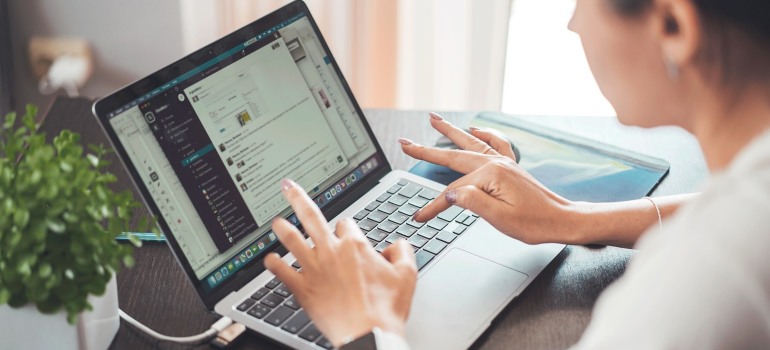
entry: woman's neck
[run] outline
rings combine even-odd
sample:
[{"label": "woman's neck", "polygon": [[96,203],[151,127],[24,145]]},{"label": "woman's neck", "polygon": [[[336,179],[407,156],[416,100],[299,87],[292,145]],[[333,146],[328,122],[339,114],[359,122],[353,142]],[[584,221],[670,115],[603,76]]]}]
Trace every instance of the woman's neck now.
[{"label": "woman's neck", "polygon": [[737,97],[727,101],[724,96],[709,98],[697,108],[694,115],[699,116],[693,123],[692,132],[699,141],[709,168],[712,172],[723,170],[729,165],[741,150],[755,138],[770,128],[770,92],[764,88],[745,88]]}]

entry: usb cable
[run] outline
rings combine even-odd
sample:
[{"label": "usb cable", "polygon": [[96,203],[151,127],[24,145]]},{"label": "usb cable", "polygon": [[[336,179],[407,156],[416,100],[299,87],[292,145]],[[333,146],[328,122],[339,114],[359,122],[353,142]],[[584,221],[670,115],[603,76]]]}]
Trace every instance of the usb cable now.
[{"label": "usb cable", "polygon": [[218,321],[211,325],[211,328],[202,333],[197,335],[184,337],[174,337],[161,334],[151,329],[133,318],[120,309],[119,311],[119,316],[127,322],[142,331],[159,340],[180,343],[192,344],[195,343],[200,343],[210,339],[216,336],[224,330],[233,325],[233,321],[228,317],[221,317]]}]

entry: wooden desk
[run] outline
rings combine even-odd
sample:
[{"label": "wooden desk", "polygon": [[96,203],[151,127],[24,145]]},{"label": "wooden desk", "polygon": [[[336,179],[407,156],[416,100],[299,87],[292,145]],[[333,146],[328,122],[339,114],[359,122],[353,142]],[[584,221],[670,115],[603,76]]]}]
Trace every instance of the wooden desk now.
[{"label": "wooden desk", "polygon": [[[591,310],[601,291],[622,274],[633,251],[619,248],[592,248],[571,245],[565,249],[518,298],[507,307],[473,348],[480,349],[563,349],[577,341],[589,322]],[[206,311],[169,250],[164,244],[148,243],[135,251],[136,267],[121,271],[118,276],[120,308],[157,331],[167,335],[186,336],[204,332],[218,317]],[[647,130],[623,127],[613,118],[596,118],[532,117],[531,121],[666,159],[672,164],[670,174],[655,192],[655,196],[695,192],[706,175],[705,163],[695,140],[689,134],[674,128]],[[423,144],[432,144],[439,135],[429,128],[427,112],[383,110],[368,110],[365,114],[394,169],[408,169],[416,162],[401,153],[396,141],[397,137],[406,137]],[[90,101],[82,99],[58,99],[48,113],[44,127],[50,133],[66,127],[81,133],[85,142],[107,144],[106,139],[90,112]],[[123,322],[110,349],[171,348],[190,348],[171,343],[158,342]],[[256,334],[249,334],[236,345],[240,349],[275,349],[281,346]],[[443,113],[448,120],[460,125],[467,125],[476,114],[471,112]],[[127,176],[116,161],[110,168],[121,181],[120,186],[129,187]],[[195,348],[210,348],[206,343]]]}]

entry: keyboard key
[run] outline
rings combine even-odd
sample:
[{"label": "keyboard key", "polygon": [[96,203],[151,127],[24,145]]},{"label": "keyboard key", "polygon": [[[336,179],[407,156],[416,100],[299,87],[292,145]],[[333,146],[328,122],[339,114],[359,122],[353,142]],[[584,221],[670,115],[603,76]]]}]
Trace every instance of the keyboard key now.
[{"label": "keyboard key", "polygon": [[294,315],[285,325],[280,328],[290,333],[295,334],[299,332],[302,328],[310,322],[308,315],[304,311],[300,311]]},{"label": "keyboard key", "polygon": [[458,225],[453,231],[453,233],[459,235],[463,233],[467,228],[467,226],[462,225]]},{"label": "keyboard key", "polygon": [[367,218],[378,223],[382,222],[383,221],[388,218],[388,214],[378,210],[375,210],[369,214]]},{"label": "keyboard key", "polygon": [[255,293],[251,295],[251,298],[258,301],[259,300],[270,292],[270,290],[266,288],[263,287],[263,288],[258,289]]},{"label": "keyboard key", "polygon": [[395,212],[388,217],[388,220],[392,221],[398,224],[402,224],[410,218],[410,216],[400,212]]},{"label": "keyboard key", "polygon": [[394,194],[397,193],[400,189],[401,191],[402,186],[397,184],[395,185],[394,185],[386,191],[390,194]]},{"label": "keyboard key", "polygon": [[282,284],[274,290],[274,294],[275,293],[285,298],[286,298],[292,295],[291,291],[288,288],[285,284]]},{"label": "keyboard key", "polygon": [[293,296],[291,297],[285,301],[283,305],[295,310],[299,309],[301,307],[299,303],[297,302],[295,297]]},{"label": "keyboard key", "polygon": [[391,194],[386,192],[382,194],[376,198],[376,201],[381,203],[386,201],[390,198]]},{"label": "keyboard key", "polygon": [[431,253],[424,250],[419,250],[415,255],[417,266],[418,271],[420,270],[432,260],[432,259],[436,256]]},{"label": "keyboard key", "polygon": [[375,249],[377,252],[382,253],[385,249],[386,248],[391,245],[391,243],[387,241],[383,241],[376,246]]},{"label": "keyboard key", "polygon": [[399,226],[400,225],[396,223],[391,221],[386,220],[378,225],[377,229],[390,233],[396,230]]},{"label": "keyboard key", "polygon": [[423,187],[419,185],[414,184],[410,184],[406,186],[398,193],[401,195],[409,198],[413,197],[423,189]]},{"label": "keyboard key", "polygon": [[408,203],[414,206],[421,208],[425,206],[425,205],[429,203],[429,200],[421,197],[414,197],[408,201]]},{"label": "keyboard key", "polygon": [[392,203],[388,202],[384,203],[378,207],[378,211],[379,210],[388,214],[391,214],[397,210],[400,207]]},{"label": "keyboard key", "polygon": [[274,293],[271,293],[262,298],[260,302],[264,305],[265,305],[271,308],[274,308],[279,305],[283,302],[284,298],[279,295]]},{"label": "keyboard key", "polygon": [[290,317],[291,317],[294,312],[295,311],[284,306],[280,306],[280,307],[276,309],[265,318],[265,322],[266,322],[274,326],[279,326],[283,323]]},{"label": "keyboard key", "polygon": [[398,209],[398,211],[405,214],[406,215],[411,216],[415,214],[419,208],[414,206],[410,204],[408,204]]},{"label": "keyboard key", "polygon": [[406,185],[411,183],[406,180],[402,179],[401,178],[398,182],[398,184],[402,186],[406,186]]},{"label": "keyboard key", "polygon": [[437,230],[441,230],[447,226],[449,222],[443,220],[439,218],[434,218],[427,223],[428,226],[436,229]]},{"label": "keyboard key", "polygon": [[427,243],[428,239],[419,235],[414,235],[407,240],[412,246],[419,248],[423,247],[424,244]]},{"label": "keyboard key", "polygon": [[301,268],[301,264],[297,261],[299,260],[296,260],[290,265],[296,269],[300,269]]},{"label": "keyboard key", "polygon": [[408,197],[401,196],[400,194],[396,194],[390,198],[388,202],[392,203],[398,206],[401,206],[405,204],[409,199]]},{"label": "keyboard key", "polygon": [[329,340],[324,337],[322,337],[316,344],[327,350],[333,349],[333,345],[332,344]]},{"label": "keyboard key", "polygon": [[389,233],[379,229],[374,229],[376,230],[373,230],[367,234],[367,237],[378,242],[379,242],[385,239],[389,234]]},{"label": "keyboard key", "polygon": [[451,232],[445,231],[442,230],[437,236],[436,238],[442,241],[447,243],[451,243],[457,236]]},{"label": "keyboard key", "polygon": [[260,319],[264,317],[273,310],[263,305],[259,304],[255,305],[252,309],[248,310],[247,314],[256,318]]},{"label": "keyboard key", "polygon": [[437,197],[440,193],[440,192],[431,189],[425,188],[419,193],[419,196],[429,200],[431,200]]},{"label": "keyboard key", "polygon": [[427,226],[422,228],[417,231],[417,234],[428,239],[430,239],[434,237],[439,231],[439,230],[429,227],[428,228]]},{"label": "keyboard key", "polygon": [[314,324],[310,323],[306,328],[299,333],[299,337],[307,341],[312,342],[313,342],[321,336],[321,332],[316,328]]},{"label": "keyboard key", "polygon": [[237,308],[237,310],[242,312],[247,310],[251,307],[256,303],[256,300],[252,299],[245,299]]},{"label": "keyboard key", "polygon": [[271,289],[275,288],[276,287],[282,283],[277,277],[275,277],[265,285],[266,288]]},{"label": "keyboard key", "polygon": [[458,216],[455,221],[459,223],[461,223],[470,216],[466,214],[462,214]]},{"label": "keyboard key", "polygon": [[417,228],[407,224],[405,225],[401,225],[395,232],[399,234],[406,237],[409,237],[417,231]]},{"label": "keyboard key", "polygon": [[463,222],[464,225],[469,226],[473,224],[477,219],[478,218],[474,216],[470,216],[465,220]]},{"label": "keyboard key", "polygon": [[369,210],[365,209],[360,211],[355,215],[353,216],[354,220],[359,221],[363,219],[369,214]]},{"label": "keyboard key", "polygon": [[459,214],[463,212],[464,209],[456,206],[452,206],[438,215],[438,219],[439,218],[449,222],[453,221]]},{"label": "keyboard key", "polygon": [[422,226],[426,224],[423,222],[418,222],[416,221],[412,218],[410,218],[406,223],[407,225],[417,228],[423,227]]},{"label": "keyboard key", "polygon": [[365,208],[365,210],[370,211],[372,211],[376,209],[380,204],[379,202],[375,201],[371,203]]},{"label": "keyboard key", "polygon": [[368,240],[373,248],[374,247],[380,242],[378,242],[377,241],[370,239],[368,239]]},{"label": "keyboard key", "polygon": [[438,240],[432,240],[426,244],[423,248],[424,250],[437,255],[447,246],[447,244]]},{"label": "keyboard key", "polygon": [[368,232],[375,228],[376,227],[378,223],[368,219],[364,219],[358,223],[359,228],[361,228],[364,232]]},{"label": "keyboard key", "polygon": [[393,233],[391,233],[386,239],[387,242],[391,243],[391,244],[396,242],[397,240],[402,239],[406,240],[409,237],[405,237],[395,232]]}]

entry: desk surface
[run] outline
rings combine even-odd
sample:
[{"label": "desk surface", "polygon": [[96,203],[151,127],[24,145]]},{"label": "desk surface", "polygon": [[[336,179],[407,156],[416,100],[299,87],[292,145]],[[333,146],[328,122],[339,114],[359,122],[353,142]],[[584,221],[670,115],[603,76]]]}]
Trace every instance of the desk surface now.
[{"label": "desk surface", "polygon": [[[569,245],[521,295],[506,308],[473,347],[479,349],[508,349],[513,347],[525,349],[552,349],[565,348],[577,341],[589,322],[591,310],[601,291],[622,274],[633,251],[614,247],[596,248]],[[118,275],[119,302],[121,309],[155,330],[167,335],[182,336],[197,334],[207,329],[218,317],[205,309],[169,250],[164,244],[148,243],[135,251],[136,265],[133,269],[124,269]],[[530,121],[666,159],[671,163],[671,173],[655,191],[655,196],[694,192],[706,176],[706,167],[697,143],[690,135],[676,128],[662,128],[651,130],[623,127],[614,118],[560,117],[531,117]],[[396,141],[397,137],[406,137],[423,144],[431,144],[440,136],[429,127],[427,113],[411,111],[367,110],[366,115],[391,164],[394,169],[407,169],[417,162],[401,153]],[[50,109],[43,128],[50,134],[64,127],[80,132],[87,143],[108,143],[90,113],[90,101],[81,99],[58,99]],[[189,348],[156,341],[123,322],[110,349],[171,348]],[[249,349],[276,349],[278,345],[256,334],[249,334],[239,341],[236,348]],[[458,125],[467,125],[476,114],[471,112],[443,113],[445,118]],[[111,167],[125,188],[132,186],[116,161]],[[210,348],[205,344],[195,347],[202,349]]]}]

